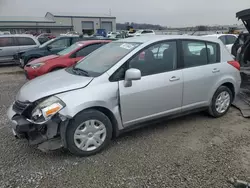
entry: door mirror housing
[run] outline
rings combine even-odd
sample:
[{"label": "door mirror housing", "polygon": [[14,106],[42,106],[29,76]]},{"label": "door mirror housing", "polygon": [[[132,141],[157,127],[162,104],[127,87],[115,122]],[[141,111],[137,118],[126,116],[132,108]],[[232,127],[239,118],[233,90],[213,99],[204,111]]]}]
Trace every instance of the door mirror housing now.
[{"label": "door mirror housing", "polygon": [[131,68],[129,69],[125,72],[124,87],[131,87],[132,85],[132,81],[135,80],[140,80],[141,78],[141,71],[139,69]]},{"label": "door mirror housing", "polygon": [[52,46],[50,45],[47,46],[48,51],[50,51],[52,48]]}]

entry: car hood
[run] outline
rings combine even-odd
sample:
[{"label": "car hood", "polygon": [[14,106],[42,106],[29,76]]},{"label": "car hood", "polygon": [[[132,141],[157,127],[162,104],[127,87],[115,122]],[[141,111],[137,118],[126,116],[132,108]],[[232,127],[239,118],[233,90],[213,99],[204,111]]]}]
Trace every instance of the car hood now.
[{"label": "car hood", "polygon": [[59,55],[51,55],[47,56],[36,59],[26,65],[36,64],[37,63],[46,62],[46,61],[54,59],[59,57]]},{"label": "car hood", "polygon": [[39,99],[52,95],[71,90],[82,88],[87,86],[93,79],[93,77],[88,77],[76,75],[71,74],[66,71],[66,69],[63,69],[40,76],[24,84],[17,94],[16,99],[17,100],[24,102],[26,101],[33,102]]},{"label": "car hood", "polygon": [[243,10],[241,11],[236,13],[236,17],[242,21],[249,33],[250,31],[250,9],[245,9],[247,10]]}]

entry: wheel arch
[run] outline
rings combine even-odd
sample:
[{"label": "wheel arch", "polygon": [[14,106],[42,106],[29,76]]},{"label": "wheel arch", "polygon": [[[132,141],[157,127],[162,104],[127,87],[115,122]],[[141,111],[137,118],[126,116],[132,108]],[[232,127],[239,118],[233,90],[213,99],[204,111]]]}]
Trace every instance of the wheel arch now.
[{"label": "wheel arch", "polygon": [[110,120],[112,125],[112,138],[117,137],[119,134],[118,122],[115,116],[111,110],[105,107],[101,106],[91,106],[93,107],[89,107],[84,109],[80,111],[76,114],[75,113],[75,117],[77,114],[84,112],[82,111],[92,110],[96,110],[101,112],[107,116]]},{"label": "wheel arch", "polygon": [[233,100],[235,99],[235,89],[234,85],[230,82],[226,82],[224,83],[220,86],[225,86],[229,88],[231,90],[233,97],[232,101]]}]

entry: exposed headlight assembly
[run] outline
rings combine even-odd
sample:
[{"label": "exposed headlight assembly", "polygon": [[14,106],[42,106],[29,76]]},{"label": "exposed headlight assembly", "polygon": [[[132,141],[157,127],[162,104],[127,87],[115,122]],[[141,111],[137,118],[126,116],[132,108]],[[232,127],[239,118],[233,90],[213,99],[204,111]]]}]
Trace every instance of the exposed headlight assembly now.
[{"label": "exposed headlight assembly", "polygon": [[33,109],[31,119],[34,123],[42,124],[48,121],[49,120],[62,109],[66,106],[65,103],[58,98],[54,96],[53,96],[46,99],[40,103]]},{"label": "exposed headlight assembly", "polygon": [[40,62],[42,63],[37,63],[29,65],[31,66],[31,68],[35,69],[39,68],[45,64],[46,63]]}]

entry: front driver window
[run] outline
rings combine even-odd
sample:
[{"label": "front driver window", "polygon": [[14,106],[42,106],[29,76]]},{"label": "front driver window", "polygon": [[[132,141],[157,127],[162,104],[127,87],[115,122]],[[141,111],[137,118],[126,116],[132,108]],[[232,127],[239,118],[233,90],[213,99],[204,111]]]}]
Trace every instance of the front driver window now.
[{"label": "front driver window", "polygon": [[129,63],[129,68],[136,68],[140,70],[143,77],[144,76],[151,75],[170,71],[174,70],[177,60],[177,55],[176,42],[174,41],[170,41],[168,42],[164,42],[158,43],[145,49],[133,58]]},{"label": "front driver window", "polygon": [[69,38],[65,38],[57,40],[49,45],[51,48],[65,48],[71,45],[70,44]]}]

